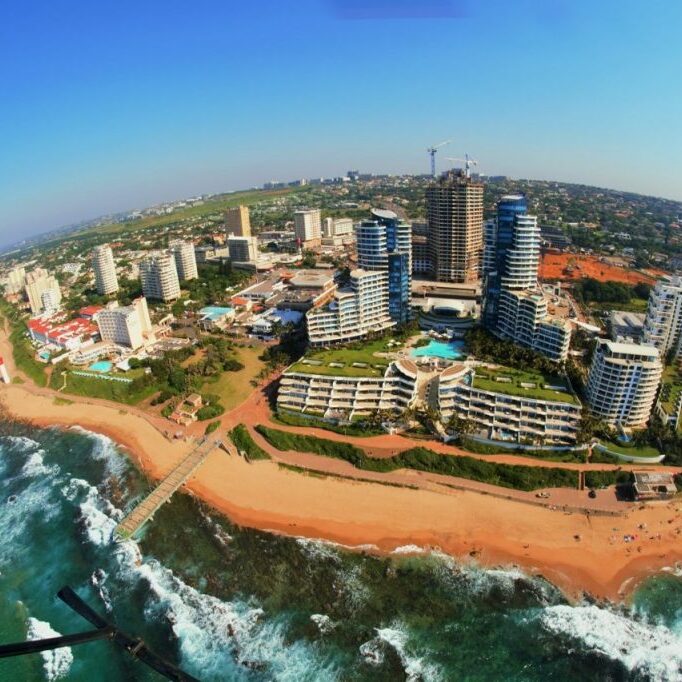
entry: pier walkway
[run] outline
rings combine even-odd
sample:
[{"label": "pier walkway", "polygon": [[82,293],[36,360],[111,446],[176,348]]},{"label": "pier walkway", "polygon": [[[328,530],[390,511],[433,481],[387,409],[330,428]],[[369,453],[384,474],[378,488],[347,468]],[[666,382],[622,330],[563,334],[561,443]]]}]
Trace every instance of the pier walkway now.
[{"label": "pier walkway", "polygon": [[156,488],[125,517],[117,526],[114,532],[115,539],[123,540],[132,538],[153,516],[158,509],[171,498],[178,488],[186,482],[214,449],[223,445],[221,441],[205,437],[198,444],[176,467],[172,469]]}]

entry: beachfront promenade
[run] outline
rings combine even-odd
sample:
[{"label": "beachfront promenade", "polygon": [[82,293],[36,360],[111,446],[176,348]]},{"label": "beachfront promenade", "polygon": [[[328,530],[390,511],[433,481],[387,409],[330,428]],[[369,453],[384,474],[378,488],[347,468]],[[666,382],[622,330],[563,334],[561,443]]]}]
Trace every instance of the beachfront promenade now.
[{"label": "beachfront promenade", "polygon": [[164,503],[168,502],[174,493],[186,482],[205,460],[214,449],[222,445],[222,441],[205,438],[176,465],[154,490],[125,517],[117,526],[114,532],[117,539],[128,539],[133,537],[153,516]]}]

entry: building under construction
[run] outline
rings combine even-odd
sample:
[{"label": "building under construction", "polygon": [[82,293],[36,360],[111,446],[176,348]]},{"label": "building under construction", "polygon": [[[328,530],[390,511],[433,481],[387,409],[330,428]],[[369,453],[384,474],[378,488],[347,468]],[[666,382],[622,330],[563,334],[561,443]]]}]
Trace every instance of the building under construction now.
[{"label": "building under construction", "polygon": [[480,280],[481,274],[483,246],[483,201],[484,187],[482,182],[472,179],[466,170],[454,170],[445,173],[426,189],[428,233],[428,250],[433,276],[437,281],[461,283],[474,283]]}]

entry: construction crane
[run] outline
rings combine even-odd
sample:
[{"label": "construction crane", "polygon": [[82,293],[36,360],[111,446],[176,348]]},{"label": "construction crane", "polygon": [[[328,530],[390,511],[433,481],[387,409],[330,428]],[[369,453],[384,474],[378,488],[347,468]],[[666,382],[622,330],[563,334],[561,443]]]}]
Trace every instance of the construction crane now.
[{"label": "construction crane", "polygon": [[431,170],[431,174],[434,178],[436,175],[436,171],[435,156],[438,149],[443,146],[449,144],[453,140],[447,140],[440,143],[427,148],[427,152],[428,152],[430,156]]},{"label": "construction crane", "polygon": [[467,177],[470,177],[470,169],[472,165],[477,167],[478,161],[473,159],[465,152],[465,158],[460,158],[446,157],[446,160],[457,162],[465,162],[465,172]]}]

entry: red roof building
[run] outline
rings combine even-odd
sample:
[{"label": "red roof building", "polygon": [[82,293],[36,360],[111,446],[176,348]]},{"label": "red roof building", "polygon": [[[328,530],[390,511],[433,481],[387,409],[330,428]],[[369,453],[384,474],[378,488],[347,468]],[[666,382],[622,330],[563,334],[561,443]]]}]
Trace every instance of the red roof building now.
[{"label": "red roof building", "polygon": [[46,321],[36,318],[30,319],[27,324],[30,336],[36,341],[46,345],[51,344],[69,350],[77,349],[87,341],[92,341],[100,334],[97,325],[85,318],[79,317],[62,324],[53,325]]}]

